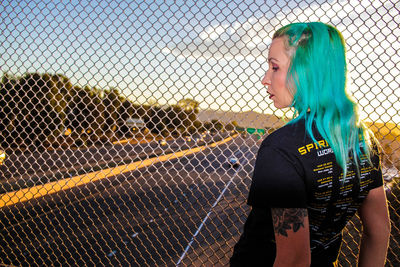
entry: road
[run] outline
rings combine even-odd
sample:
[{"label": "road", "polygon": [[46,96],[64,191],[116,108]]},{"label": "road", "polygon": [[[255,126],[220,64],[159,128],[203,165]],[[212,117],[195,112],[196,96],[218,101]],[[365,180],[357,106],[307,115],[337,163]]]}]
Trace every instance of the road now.
[{"label": "road", "polygon": [[[46,183],[53,180],[76,175],[90,171],[117,166],[171,152],[197,146],[197,143],[193,141],[188,142],[183,138],[176,138],[166,146],[161,146],[157,141],[131,144],[127,142],[123,144],[110,144],[99,147],[93,146],[88,148],[84,147],[67,149],[49,150],[40,152],[36,151],[32,152],[28,151],[12,154],[8,157],[0,171],[0,193],[15,190],[23,187]],[[203,138],[204,142],[211,142],[226,137],[228,133],[221,133],[217,135],[207,135]],[[194,135],[192,139],[193,140],[200,135]],[[124,140],[127,141],[133,141],[135,140]]]},{"label": "road", "polygon": [[[207,148],[196,153],[153,164],[69,189],[0,208],[0,259],[3,263],[19,266],[66,266],[225,266],[242,229],[248,209],[245,203],[259,141],[251,138],[243,139],[239,136],[224,144]],[[145,144],[116,144],[111,146],[46,153],[36,156],[27,154],[19,157],[17,164],[21,169],[37,159],[36,164],[41,161],[47,168],[42,167],[39,172],[28,180],[33,184],[39,184],[73,174],[92,171],[168,154],[197,146],[194,142],[176,139],[163,146],[156,142]],[[357,218],[345,229],[351,234],[345,236],[345,245],[340,257],[342,266],[352,265],[356,259],[359,231]],[[397,192],[391,191],[388,196],[392,221],[396,226],[399,222]],[[392,240],[387,258],[395,263],[399,253],[397,228],[392,227]],[[236,169],[226,164],[233,154],[242,163]],[[8,189],[22,185],[27,174],[21,174]],[[212,137],[206,135],[205,142],[213,142]],[[66,163],[65,155],[70,159]]]},{"label": "road", "polygon": [[[0,220],[1,224],[0,259],[7,264],[21,265],[116,266],[155,266],[198,265],[203,261],[226,264],[233,245],[237,239],[247,211],[244,203],[256,152],[255,140],[250,138],[243,140],[240,136],[220,146],[210,147],[200,152],[169,161],[160,162],[150,166],[103,179],[85,185],[27,201],[0,209]],[[91,163],[90,159],[106,154],[117,164],[134,154],[140,159],[141,152],[148,156],[150,151],[161,149],[161,155],[185,147],[184,140],[176,140],[162,149],[158,144],[140,145],[115,145],[102,153],[82,152],[84,156],[70,161],[71,167],[77,164],[85,166]],[[242,163],[238,169],[227,166],[227,159],[234,154]],[[50,156],[44,161],[51,166],[57,166],[58,161]],[[20,163],[29,162],[28,158]],[[121,153],[122,150],[131,152]]]}]

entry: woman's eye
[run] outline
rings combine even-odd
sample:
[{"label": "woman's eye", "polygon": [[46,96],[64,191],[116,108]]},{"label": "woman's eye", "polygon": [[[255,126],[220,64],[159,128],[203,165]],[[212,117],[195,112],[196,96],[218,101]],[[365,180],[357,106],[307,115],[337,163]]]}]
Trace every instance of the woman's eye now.
[{"label": "woman's eye", "polygon": [[272,67],[273,71],[277,71],[278,69],[278,67],[274,66]]}]

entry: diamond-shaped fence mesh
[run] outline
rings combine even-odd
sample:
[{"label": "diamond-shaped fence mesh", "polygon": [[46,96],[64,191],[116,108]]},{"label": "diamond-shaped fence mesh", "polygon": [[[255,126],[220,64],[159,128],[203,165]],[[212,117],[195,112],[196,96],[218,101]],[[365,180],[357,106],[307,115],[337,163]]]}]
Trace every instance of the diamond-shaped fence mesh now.
[{"label": "diamond-shaped fence mesh", "polygon": [[[257,150],[262,139],[292,116],[292,110],[276,110],[260,81],[267,68],[266,57],[273,32],[281,26],[298,21],[322,21],[334,25],[343,33],[347,44],[351,91],[359,104],[362,117],[378,138],[384,150],[383,168],[392,229],[386,266],[400,266],[400,200],[399,196],[400,140],[400,89],[399,61],[400,40],[400,2],[394,1],[213,1],[2,1],[0,5],[0,72],[0,142],[1,148],[0,185],[0,264],[17,266],[94,266],[172,266],[176,265],[215,266],[227,265],[233,246],[238,241],[248,210],[246,200]],[[359,218],[355,217],[346,227],[340,260],[340,266],[355,266],[361,230]]]}]

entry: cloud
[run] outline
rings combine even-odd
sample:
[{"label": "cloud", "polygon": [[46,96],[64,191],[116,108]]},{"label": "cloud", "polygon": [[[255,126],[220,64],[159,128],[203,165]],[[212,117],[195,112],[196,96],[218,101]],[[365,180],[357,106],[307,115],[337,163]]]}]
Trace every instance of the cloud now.
[{"label": "cloud", "polygon": [[176,44],[172,43],[168,44],[163,50],[164,53],[171,53],[177,56],[181,56],[186,58],[205,59],[215,59],[217,60],[223,58],[228,60],[233,58],[240,59],[248,58],[253,60],[260,56],[267,51],[267,47],[271,40],[270,36],[272,29],[271,27],[263,24],[263,20],[250,19],[243,23],[236,22],[232,25],[223,24],[217,25],[212,25],[207,27],[190,43],[181,42]]},{"label": "cloud", "polygon": [[[376,17],[376,13],[381,7],[384,10],[394,10],[398,9],[399,4],[394,4],[387,1],[364,1],[359,2],[356,6],[351,5],[348,1],[340,1],[332,3],[314,4],[303,7],[298,7],[291,9],[286,9],[275,14],[269,13],[262,17],[257,18],[253,16],[244,22],[236,22],[230,25],[225,23],[207,26],[198,36],[189,42],[170,43],[161,50],[167,54],[172,54],[178,57],[207,60],[212,59],[216,60],[223,59],[229,60],[233,58],[239,60],[246,59],[251,61],[259,59],[265,60],[267,49],[271,41],[271,37],[274,31],[280,27],[287,24],[298,21],[320,21],[332,24],[338,27],[344,33],[345,37],[351,37],[355,32],[359,32],[360,38],[364,38],[371,39],[371,34],[367,34],[374,25],[380,28],[388,27],[388,23],[384,19],[384,14]],[[349,38],[348,45],[356,44],[357,40],[353,38]],[[371,14],[375,14],[374,18]]]},{"label": "cloud", "polygon": [[[252,17],[243,22],[235,22],[230,24],[222,23],[208,26],[191,41],[173,42],[169,43],[162,51],[181,59],[189,59],[209,61],[234,59],[241,63],[243,59],[250,63],[256,60],[261,63],[265,62],[272,34],[277,29],[292,22],[321,21],[335,26],[342,32],[347,44],[350,75],[350,89],[353,93],[362,107],[362,117],[371,120],[394,121],[400,124],[400,118],[392,107],[400,105],[399,95],[395,93],[400,82],[400,71],[396,67],[400,62],[399,52],[400,48],[399,38],[400,34],[398,10],[400,10],[400,1],[377,1],[367,0],[352,2],[340,0],[328,3],[315,3],[311,5],[298,5],[292,9],[288,4],[275,13],[270,12],[260,17]],[[257,76],[263,74],[253,74],[258,70],[255,66],[247,65],[253,71],[243,73],[253,73],[246,79],[239,78],[240,74],[230,71],[232,65],[224,65],[227,70],[220,72],[210,72],[206,74],[207,78],[217,80],[212,85],[229,76],[233,84],[238,80],[240,85],[244,79],[248,83],[241,86],[233,86],[221,89],[233,93],[237,91],[241,93],[244,100],[239,106],[255,108],[267,109],[271,106],[263,106],[264,100],[258,100],[251,103],[245,99],[246,95],[251,99],[255,96],[246,94],[258,83]],[[221,99],[222,104],[227,99]],[[223,108],[219,106],[215,108]]]}]

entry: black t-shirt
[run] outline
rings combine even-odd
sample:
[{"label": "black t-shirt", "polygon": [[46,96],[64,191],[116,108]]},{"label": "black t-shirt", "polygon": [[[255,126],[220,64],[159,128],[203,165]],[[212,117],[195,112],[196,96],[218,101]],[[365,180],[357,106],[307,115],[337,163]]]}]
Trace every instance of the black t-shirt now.
[{"label": "black t-shirt", "polygon": [[329,145],[314,128],[313,133],[317,142],[314,142],[306,132],[304,120],[300,120],[283,127],[274,132],[263,141],[258,152],[248,199],[248,203],[252,208],[244,226],[244,231],[239,241],[235,246],[231,261],[231,266],[272,266],[275,259],[276,249],[271,213],[271,208],[307,208],[308,212],[310,228],[310,245],[312,257],[312,266],[329,266],[337,259],[342,239],[341,232],[345,225],[353,216],[371,189],[381,186],[383,183],[379,157],[376,152],[372,158],[373,168],[365,158],[361,159],[359,173],[353,164],[348,163],[346,179],[342,179],[343,174],[341,168],[337,163],[333,152]]}]

